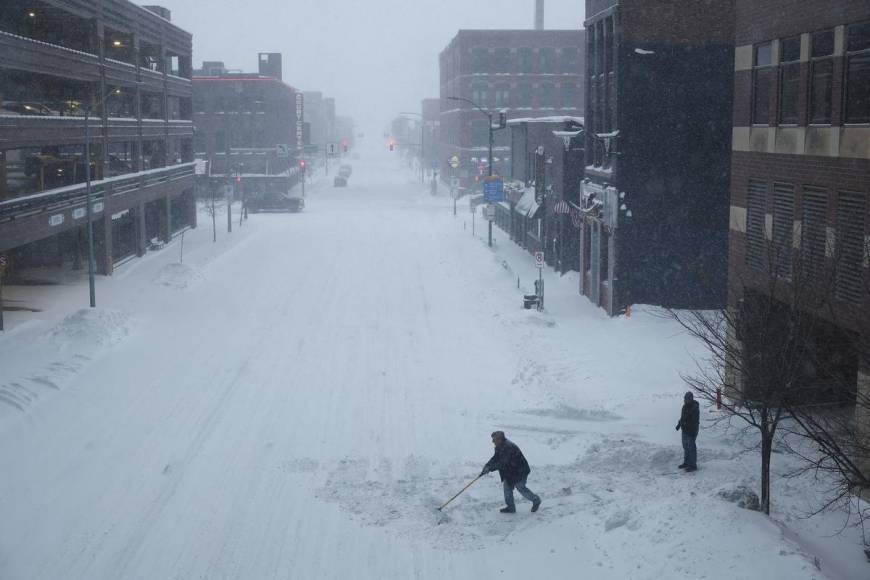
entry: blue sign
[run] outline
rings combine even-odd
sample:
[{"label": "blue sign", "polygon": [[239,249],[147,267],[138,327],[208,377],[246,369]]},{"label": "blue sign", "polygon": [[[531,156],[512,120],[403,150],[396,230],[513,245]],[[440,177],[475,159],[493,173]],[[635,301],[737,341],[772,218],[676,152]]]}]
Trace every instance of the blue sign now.
[{"label": "blue sign", "polygon": [[434,170],[438,170],[440,166],[440,161],[436,159],[433,159],[431,163],[433,171]]},{"label": "blue sign", "polygon": [[487,177],[484,181],[484,200],[488,203],[496,203],[505,201],[504,188],[504,181],[499,177]]}]

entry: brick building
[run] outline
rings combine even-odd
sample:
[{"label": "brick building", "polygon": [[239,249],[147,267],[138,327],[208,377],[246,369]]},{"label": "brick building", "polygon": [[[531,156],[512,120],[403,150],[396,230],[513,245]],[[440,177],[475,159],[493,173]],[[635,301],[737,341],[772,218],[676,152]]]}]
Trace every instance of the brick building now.
[{"label": "brick building", "polygon": [[260,69],[257,73],[229,72],[220,61],[205,62],[193,77],[194,116],[196,128],[196,156],[208,163],[208,176],[200,178],[201,194],[232,181],[237,189],[236,197],[287,192],[295,183],[298,151],[297,114],[297,90],[281,81],[280,55],[262,53],[259,57]]},{"label": "brick building", "polygon": [[683,307],[723,307],[726,289],[730,142],[733,81],[733,1],[724,0],[586,0],[586,43],[586,176],[581,207],[585,215],[582,238],[581,292],[614,316],[633,303]]},{"label": "brick building", "polygon": [[[834,371],[864,392],[870,392],[870,289],[868,282],[868,256],[870,252],[870,134],[870,4],[864,0],[837,0],[821,3],[808,0],[770,0],[764,3],[737,0],[731,191],[729,305],[736,312],[772,295],[770,279],[775,278],[783,285],[782,299],[794,304],[792,285],[811,288],[821,287],[831,303],[811,313],[818,348],[833,347],[835,351],[814,355],[838,363]],[[821,388],[828,378],[808,371],[804,379]],[[760,345],[742,344],[744,353]]]},{"label": "brick building", "polygon": [[[169,11],[158,7],[144,8],[126,0],[4,0],[0,14],[0,251],[10,254],[14,270],[33,265],[72,265],[79,269],[87,258],[85,239],[86,222],[85,169],[90,164],[93,186],[93,218],[98,272],[109,274],[120,260],[144,253],[151,238],[170,239],[173,233],[195,223],[191,104],[191,35],[171,23]],[[85,112],[90,109],[91,160],[85,160]]]},{"label": "brick building", "polygon": [[[441,162],[458,155],[461,164],[457,170],[444,170],[443,178],[460,177],[464,187],[474,183],[476,178],[487,173],[488,153],[488,118],[469,103],[453,101],[448,96],[469,99],[488,111],[506,110],[509,118],[554,115],[582,116],[584,99],[584,32],[580,30],[461,30],[440,54]],[[507,129],[495,133],[494,173],[504,175],[510,174],[510,137]]]}]

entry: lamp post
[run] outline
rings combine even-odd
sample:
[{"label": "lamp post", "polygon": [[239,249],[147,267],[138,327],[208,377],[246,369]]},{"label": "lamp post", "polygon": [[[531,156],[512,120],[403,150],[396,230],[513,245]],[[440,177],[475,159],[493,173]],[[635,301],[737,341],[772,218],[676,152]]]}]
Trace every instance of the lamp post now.
[{"label": "lamp post", "polygon": [[[95,283],[95,267],[94,246],[93,225],[92,221],[93,211],[91,177],[90,167],[91,163],[90,143],[91,139],[90,124],[90,120],[92,109],[95,103],[89,102],[85,110],[85,166],[86,188],[86,206],[87,234],[88,242],[89,282],[90,308],[96,308]],[[103,105],[108,98],[113,94],[120,94],[121,88],[116,88],[103,95],[101,99],[95,104],[98,106]]]},{"label": "lamp post", "polygon": [[[470,99],[462,97],[448,96],[446,99],[463,102],[470,104],[483,114],[487,116],[488,122],[488,176],[493,177],[493,157],[494,135],[495,128],[493,126],[493,113],[483,108]],[[492,248],[492,221],[488,220],[488,245]],[[504,129],[501,123],[506,120],[504,111],[502,113],[500,125],[498,129]]]}]

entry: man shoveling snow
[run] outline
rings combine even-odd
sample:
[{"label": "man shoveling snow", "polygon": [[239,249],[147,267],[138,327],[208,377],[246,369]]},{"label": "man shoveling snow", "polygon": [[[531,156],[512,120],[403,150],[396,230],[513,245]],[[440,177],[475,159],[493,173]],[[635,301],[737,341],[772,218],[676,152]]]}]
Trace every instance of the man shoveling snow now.
[{"label": "man shoveling snow", "polygon": [[495,447],[495,453],[482,470],[481,476],[496,470],[499,472],[503,484],[506,506],[499,511],[503,513],[515,513],[516,509],[513,492],[515,488],[523,497],[532,502],[531,512],[537,512],[541,503],[541,498],[535,494],[526,487],[527,478],[531,471],[528,463],[519,447],[505,437],[502,431],[492,432],[492,441]]}]

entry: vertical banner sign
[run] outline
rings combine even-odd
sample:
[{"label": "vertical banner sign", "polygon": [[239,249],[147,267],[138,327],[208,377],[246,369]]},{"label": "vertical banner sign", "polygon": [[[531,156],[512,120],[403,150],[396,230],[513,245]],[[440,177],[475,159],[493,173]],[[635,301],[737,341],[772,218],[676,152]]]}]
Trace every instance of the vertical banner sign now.
[{"label": "vertical banner sign", "polygon": [[296,93],[296,144],[297,150],[301,153],[304,147],[303,131],[304,115],[304,97],[302,93]]}]

